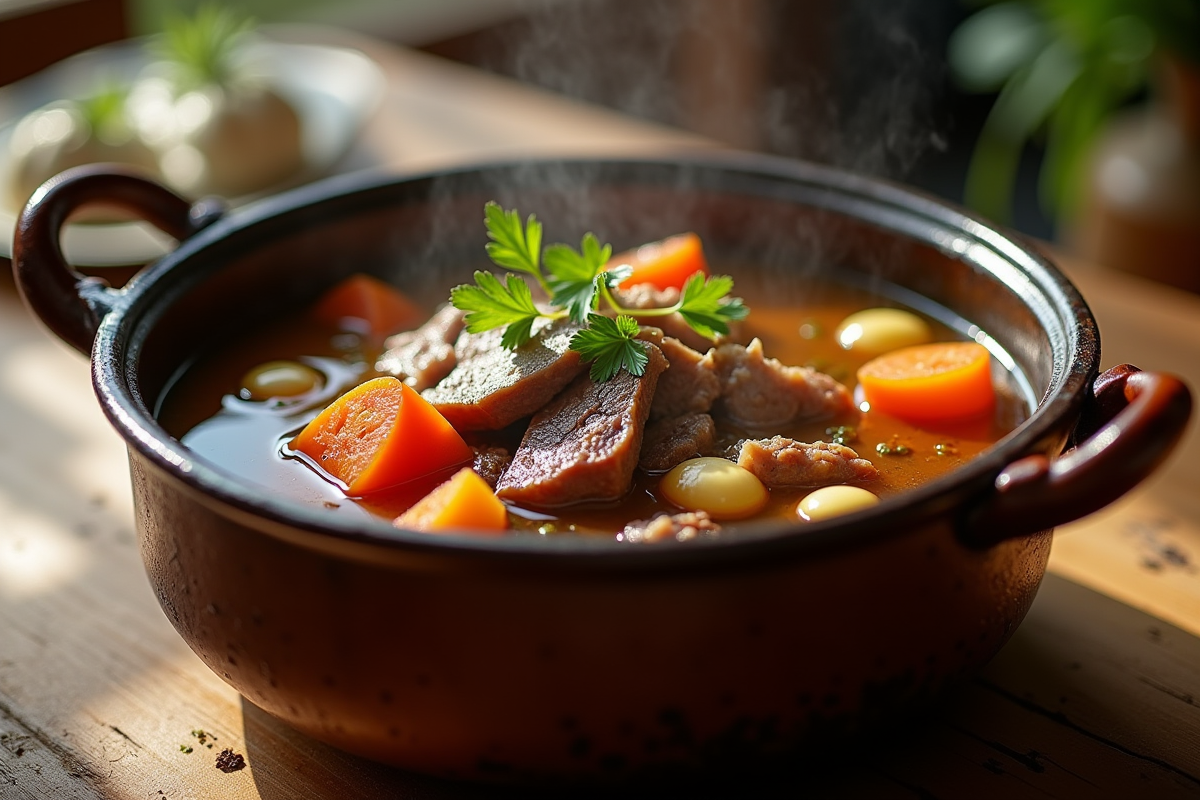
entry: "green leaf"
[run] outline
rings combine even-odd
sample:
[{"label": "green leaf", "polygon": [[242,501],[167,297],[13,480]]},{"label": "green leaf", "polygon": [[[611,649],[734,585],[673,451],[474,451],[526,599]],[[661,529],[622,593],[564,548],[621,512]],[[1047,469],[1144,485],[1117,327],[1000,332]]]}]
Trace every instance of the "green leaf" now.
[{"label": "green leaf", "polygon": [[608,244],[601,245],[597,237],[589,231],[584,236],[581,243],[581,252],[586,262],[592,270],[594,275],[599,273],[610,259],[612,254],[612,247]]},{"label": "green leaf", "polygon": [[486,245],[486,251],[493,262],[504,268],[541,277],[541,271],[539,266],[542,234],[542,227],[534,215],[530,215],[524,227],[516,210],[504,211],[495,201],[489,201],[485,206],[485,223],[489,237],[492,241]]},{"label": "green leaf", "polygon": [[947,55],[952,74],[958,84],[969,91],[995,91],[1019,68],[1027,63],[1044,45],[1049,33],[1047,24],[1026,3],[1004,2],[980,10],[959,25],[949,39]]},{"label": "green leaf", "polygon": [[234,77],[234,55],[245,37],[255,27],[255,21],[239,12],[213,3],[205,3],[199,7],[193,17],[176,16],[167,21],[161,37],[155,40],[152,49],[156,57],[174,64],[178,69],[176,90],[181,93],[208,84],[227,85]]},{"label": "green leaf", "polygon": [[687,279],[679,302],[678,311],[688,325],[701,334],[708,337],[729,332],[729,322],[746,318],[749,311],[740,298],[729,298],[728,294],[733,289],[733,279],[727,276],[712,276],[706,279],[702,273],[696,273]]},{"label": "green leaf", "polygon": [[552,304],[566,309],[570,319],[580,324],[586,323],[587,317],[599,307],[598,277],[589,280],[573,281],[549,281],[553,293]]},{"label": "green leaf", "polygon": [[[494,202],[485,203],[485,222],[489,237],[487,252],[498,265],[533,275],[548,295],[554,310],[542,311],[534,303],[528,284],[510,273],[505,285],[489,272],[475,272],[476,285],[462,285],[451,291],[451,304],[464,311],[467,331],[476,334],[505,325],[502,346],[512,349],[531,339],[533,323],[540,317],[559,319],[565,316],[583,327],[572,339],[570,347],[592,362],[591,377],[599,382],[610,379],[623,368],[635,375],[643,375],[648,359],[645,343],[635,339],[640,329],[634,316],[661,316],[679,312],[688,325],[708,338],[729,331],[729,323],[746,317],[748,310],[741,299],[728,297],[734,283],[730,277],[695,275],[687,281],[678,303],[670,307],[649,309],[623,309],[611,291],[632,274],[632,267],[623,264],[605,272],[613,250],[590,232],[584,235],[578,251],[565,244],[551,244],[541,251],[542,227],[532,214],[523,226],[516,210],[506,211]],[[596,313],[602,297],[617,315],[615,319]]]},{"label": "green leaf", "polygon": [[509,350],[515,350],[532,338],[532,326],[537,317],[531,316],[523,318],[508,325],[505,329],[501,339],[501,346]]},{"label": "green leaf", "polygon": [[634,338],[639,332],[638,323],[631,317],[621,314],[614,319],[593,313],[588,319],[588,327],[576,333],[571,339],[570,348],[580,353],[585,361],[593,361],[589,375],[596,382],[608,381],[623,368],[635,376],[643,375],[649,359],[643,342]]},{"label": "green leaf", "polygon": [[1105,119],[1122,99],[1111,86],[1095,75],[1082,75],[1063,97],[1062,103],[1050,119],[1046,149],[1039,177],[1040,200],[1045,209],[1069,215],[1076,207],[1085,188],[1085,167],[1093,143]]},{"label": "green leaf", "polygon": [[985,123],[996,135],[1011,141],[1024,141],[1044,122],[1071,84],[1080,75],[1081,65],[1078,55],[1069,43],[1059,40],[1049,43],[1026,68],[1019,71],[1003,88]]},{"label": "green leaf", "polygon": [[509,349],[514,349],[530,339],[533,322],[542,314],[534,304],[528,285],[516,275],[508,275],[504,284],[489,272],[475,271],[475,285],[463,284],[451,290],[451,302],[456,308],[468,312],[464,318],[468,333],[479,333],[503,326],[507,326],[502,338],[502,345]]},{"label": "green leaf", "polygon": [[611,246],[601,246],[593,233],[587,233],[583,238],[581,250],[577,251],[564,244],[556,244],[546,247],[543,257],[546,269],[550,276],[547,282],[551,292],[553,305],[567,309],[570,318],[580,324],[584,324],[589,314],[598,308],[600,285],[597,281],[600,271],[607,262],[611,254]]},{"label": "green leaf", "polygon": [[623,264],[615,267],[600,274],[598,277],[600,284],[611,290],[617,289],[619,285],[633,274],[633,269],[631,265]]},{"label": "green leaf", "polygon": [[544,255],[545,265],[551,281],[589,281],[596,275],[596,270],[590,265],[582,254],[565,244],[553,244],[546,247]]},{"label": "green leaf", "polygon": [[985,122],[968,167],[964,195],[966,204],[997,220],[1008,221],[1011,217],[1012,193],[1021,151],[1025,143],[1048,118],[1081,72],[1081,64],[1070,44],[1062,40],[1056,40],[1048,45],[1029,65],[1018,70],[1005,85]]},{"label": "green leaf", "polygon": [[126,115],[126,109],[129,93],[128,85],[111,82],[107,82],[100,86],[96,93],[80,102],[80,108],[96,137],[104,143],[119,146],[131,140],[134,136]]}]

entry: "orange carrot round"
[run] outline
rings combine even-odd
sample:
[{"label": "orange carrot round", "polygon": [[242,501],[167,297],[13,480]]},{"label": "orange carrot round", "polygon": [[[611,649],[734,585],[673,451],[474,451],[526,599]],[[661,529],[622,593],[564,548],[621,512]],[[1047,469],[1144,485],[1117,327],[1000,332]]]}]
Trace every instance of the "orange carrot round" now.
[{"label": "orange carrot round", "polygon": [[469,530],[487,533],[498,533],[508,527],[507,510],[488,484],[471,467],[464,467],[447,481],[439,486],[394,520],[394,526],[424,531]]},{"label": "orange carrot round", "polygon": [[697,272],[709,273],[700,238],[694,233],[689,232],[672,236],[660,241],[644,245],[613,257],[609,263],[609,269],[623,264],[632,267],[634,273],[619,284],[619,288],[627,288],[635,284],[649,283],[660,289],[675,288],[682,289],[688,278]]},{"label": "orange carrot round", "polygon": [[987,349],[974,342],[924,344],[898,349],[869,361],[858,370],[857,376],[865,398],[871,409],[913,422],[932,422],[964,419],[988,413],[994,407],[995,393],[991,377],[990,359]]},{"label": "orange carrot round", "polygon": [[290,448],[306,455],[329,474],[344,483],[349,496],[361,496],[416,479],[428,474],[469,461],[473,456],[472,450],[444,417],[413,389],[394,377],[381,377],[366,382],[345,393],[326,408],[291,441]]},{"label": "orange carrot round", "polygon": [[327,291],[317,302],[313,309],[314,318],[327,325],[379,338],[416,327],[423,321],[425,314],[416,304],[394,287],[369,275],[359,273],[350,276]]}]

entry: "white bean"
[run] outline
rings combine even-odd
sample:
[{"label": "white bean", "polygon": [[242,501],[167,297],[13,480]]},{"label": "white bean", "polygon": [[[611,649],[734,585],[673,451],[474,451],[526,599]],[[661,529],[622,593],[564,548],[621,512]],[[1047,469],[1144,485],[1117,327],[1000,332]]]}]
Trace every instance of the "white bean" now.
[{"label": "white bean", "polygon": [[877,504],[880,500],[875,494],[859,487],[847,485],[836,485],[821,488],[814,491],[800,501],[796,510],[799,517],[810,522],[816,522],[857,511]]},{"label": "white bean", "polygon": [[717,457],[701,457],[684,461],[665,474],[659,486],[662,495],[670,502],[687,510],[708,512],[714,519],[737,519],[750,516],[762,509],[768,498],[767,490],[760,480],[747,470],[726,459]]},{"label": "white bean", "polygon": [[908,311],[892,308],[870,308],[850,314],[839,325],[836,332],[837,340],[843,349],[861,352],[872,356],[882,354],[903,347],[926,343],[932,340],[932,331],[928,323],[920,317]]},{"label": "white bean", "polygon": [[246,373],[241,382],[241,396],[245,399],[260,401],[278,397],[294,397],[308,392],[323,385],[323,378],[320,372],[302,363],[284,360],[275,360],[259,365]]}]

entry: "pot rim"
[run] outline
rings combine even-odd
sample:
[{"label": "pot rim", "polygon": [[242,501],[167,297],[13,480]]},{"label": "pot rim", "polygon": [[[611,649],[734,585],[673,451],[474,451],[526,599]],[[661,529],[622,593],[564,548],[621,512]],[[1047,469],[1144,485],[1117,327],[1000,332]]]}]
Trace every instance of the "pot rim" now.
[{"label": "pot rim", "polygon": [[[92,350],[93,384],[104,411],[130,448],[185,486],[208,506],[262,531],[314,549],[358,559],[390,561],[432,558],[603,570],[676,567],[717,568],[733,562],[769,562],[781,556],[848,550],[918,529],[935,518],[949,514],[957,521],[966,516],[965,508],[994,489],[993,480],[1007,465],[1071,431],[1099,364],[1099,334],[1096,322],[1078,290],[1055,266],[1013,234],[944,201],[902,185],[826,166],[768,155],[730,151],[705,151],[667,157],[563,158],[481,161],[430,171],[335,176],[237,209],[181,243],[178,248],[134,277],[123,289],[114,291],[115,302],[98,327]],[[168,435],[138,396],[136,388],[139,344],[133,337],[140,314],[154,302],[160,282],[180,264],[229,235],[314,204],[408,183],[556,165],[613,170],[689,170],[755,186],[821,192],[824,208],[874,224],[897,236],[907,236],[982,267],[1015,290],[1018,285],[1035,287],[1046,302],[1039,315],[1055,349],[1052,380],[1026,420],[973,459],[948,474],[853,514],[815,524],[769,521],[714,540],[635,546],[602,537],[481,537],[468,534],[429,534],[398,529],[381,520],[344,519],[297,503],[263,496]],[[1060,321],[1061,331],[1046,329],[1047,312]]]}]

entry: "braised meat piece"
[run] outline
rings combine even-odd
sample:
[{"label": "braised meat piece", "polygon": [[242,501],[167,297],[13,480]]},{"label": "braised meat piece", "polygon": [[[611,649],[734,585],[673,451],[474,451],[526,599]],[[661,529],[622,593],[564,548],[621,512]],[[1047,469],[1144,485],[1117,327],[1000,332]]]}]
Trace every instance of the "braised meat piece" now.
[{"label": "braised meat piece", "polygon": [[710,353],[721,383],[721,395],[714,406],[723,414],[733,420],[753,428],[764,428],[784,424],[797,419],[815,419],[856,413],[852,397],[847,388],[831,377],[812,368],[797,366],[785,366],[775,359],[765,359],[761,341],[756,337],[748,346],[732,343],[720,344]]},{"label": "braised meat piece", "polygon": [[494,490],[500,478],[511,462],[512,457],[506,448],[495,446],[471,446],[474,453],[473,469]]},{"label": "braised meat piece", "polygon": [[455,345],[457,364],[443,380],[421,394],[458,430],[497,430],[532,414],[543,407],[585,368],[578,352],[569,349],[570,338],[580,328],[569,320],[539,321],[533,326],[534,337],[513,351],[501,347],[502,329],[496,329],[479,334],[463,333]]},{"label": "braised meat piece", "polygon": [[716,372],[713,359],[696,351],[679,340],[668,336],[663,339],[661,346],[669,366],[660,378],[651,409],[651,419],[672,418],[691,413],[708,412],[721,390],[721,382]]},{"label": "braised meat piece", "polygon": [[386,349],[376,362],[376,371],[397,377],[418,391],[434,386],[454,368],[457,362],[454,345],[464,327],[464,312],[450,305],[444,305],[423,325],[416,329],[391,336],[385,342]]},{"label": "braised meat piece", "polygon": [[736,458],[738,465],[752,472],[768,487],[798,486],[815,487],[873,480],[878,477],[878,471],[870,461],[860,458],[855,450],[843,445],[823,442],[805,443],[779,436],[768,439],[742,441]]},{"label": "braised meat piece", "polygon": [[[665,472],[686,459],[702,455],[711,450],[716,437],[715,425],[711,416],[703,413],[693,413],[669,419],[654,421],[647,425],[641,450],[639,465],[648,472]],[[669,368],[660,379],[660,385],[670,371]]]},{"label": "braised meat piece", "polygon": [[628,491],[641,449],[645,425],[659,376],[666,367],[666,360],[656,346],[646,345],[649,360],[643,376],[634,376],[624,369],[608,381],[597,383],[584,373],[533,417],[511,464],[497,485],[497,496],[524,505],[551,507],[588,500],[610,500],[620,498]]},{"label": "braised meat piece", "polygon": [[721,530],[720,525],[711,519],[707,512],[700,511],[673,514],[660,513],[648,520],[639,520],[628,523],[618,537],[622,541],[633,543],[647,543],[663,541],[686,541],[702,537],[707,538],[715,537]]}]

